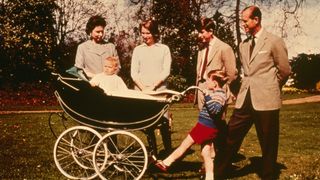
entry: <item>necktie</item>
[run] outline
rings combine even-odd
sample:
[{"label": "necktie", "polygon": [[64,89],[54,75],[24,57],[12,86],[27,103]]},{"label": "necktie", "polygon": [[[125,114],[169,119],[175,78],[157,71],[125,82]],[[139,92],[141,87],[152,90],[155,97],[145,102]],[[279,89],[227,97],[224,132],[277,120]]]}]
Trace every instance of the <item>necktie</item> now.
[{"label": "necktie", "polygon": [[253,50],[255,46],[255,38],[253,35],[251,38],[250,51],[250,57],[251,57]]},{"label": "necktie", "polygon": [[200,79],[204,79],[203,75],[204,75],[206,67],[208,57],[209,47],[208,45],[206,48],[204,62],[203,60],[202,67],[200,73]]}]

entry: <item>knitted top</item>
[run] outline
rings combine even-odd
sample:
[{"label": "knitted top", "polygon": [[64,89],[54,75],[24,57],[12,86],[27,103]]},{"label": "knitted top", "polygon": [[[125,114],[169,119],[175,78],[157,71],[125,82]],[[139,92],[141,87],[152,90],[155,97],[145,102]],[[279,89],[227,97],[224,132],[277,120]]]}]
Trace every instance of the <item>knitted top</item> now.
[{"label": "knitted top", "polygon": [[202,109],[199,114],[198,122],[203,125],[212,128],[216,128],[215,121],[220,120],[225,107],[225,105],[227,98],[225,91],[221,90],[223,89],[217,89],[219,90],[212,91],[205,95],[204,100],[204,105]]}]

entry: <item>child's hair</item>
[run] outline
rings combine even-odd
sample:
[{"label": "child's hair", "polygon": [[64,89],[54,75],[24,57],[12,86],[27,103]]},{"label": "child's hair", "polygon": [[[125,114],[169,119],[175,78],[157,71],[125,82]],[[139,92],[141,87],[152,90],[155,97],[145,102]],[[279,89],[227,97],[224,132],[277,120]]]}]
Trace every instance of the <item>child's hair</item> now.
[{"label": "child's hair", "polygon": [[217,81],[218,85],[221,87],[227,82],[228,78],[226,76],[225,72],[221,70],[212,70],[208,73],[208,77],[209,79]]},{"label": "child's hair", "polygon": [[118,58],[113,56],[110,56],[106,58],[106,61],[108,61],[112,62],[114,66],[118,66]]}]

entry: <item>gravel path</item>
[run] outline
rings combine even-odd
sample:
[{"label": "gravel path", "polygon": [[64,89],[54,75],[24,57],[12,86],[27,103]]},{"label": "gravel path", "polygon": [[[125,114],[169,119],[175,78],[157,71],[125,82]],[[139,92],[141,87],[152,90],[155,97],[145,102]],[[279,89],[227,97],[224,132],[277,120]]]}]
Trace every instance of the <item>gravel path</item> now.
[{"label": "gravel path", "polygon": [[296,104],[307,103],[316,102],[320,102],[320,95],[316,95],[314,96],[310,96],[308,97],[295,99],[285,100],[283,102],[284,105],[291,104]]},{"label": "gravel path", "polygon": [[[311,103],[314,102],[320,102],[320,95],[316,95],[314,96],[310,96],[308,97],[295,99],[285,100],[283,102],[284,105],[293,104]],[[14,111],[0,111],[0,115],[9,114],[21,114],[38,113],[58,113],[63,111],[61,110],[45,110],[27,111],[21,111],[18,110]]]}]

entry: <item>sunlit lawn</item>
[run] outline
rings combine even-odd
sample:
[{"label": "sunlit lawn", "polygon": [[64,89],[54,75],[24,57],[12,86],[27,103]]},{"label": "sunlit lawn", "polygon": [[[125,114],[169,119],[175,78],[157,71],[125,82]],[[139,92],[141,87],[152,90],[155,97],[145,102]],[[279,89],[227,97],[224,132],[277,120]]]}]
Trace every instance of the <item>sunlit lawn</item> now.
[{"label": "sunlit lawn", "polygon": [[[65,179],[55,166],[52,152],[55,141],[55,137],[52,134],[48,125],[49,113],[42,113],[38,114],[22,114],[0,115],[0,179]],[[278,161],[278,166],[280,173],[280,179],[320,179],[320,138],[319,134],[320,124],[320,103],[309,103],[311,104],[291,105],[287,105],[282,108],[281,113],[281,124],[280,143]],[[169,173],[161,173],[150,166],[146,174],[144,179],[199,179],[198,169],[201,167],[201,158],[199,152],[199,146],[193,146],[191,151],[189,151],[185,158],[173,165]],[[244,141],[240,152],[245,158],[234,164],[240,168],[237,173],[232,175],[233,179],[258,179],[257,172],[259,171],[260,149],[255,132],[254,128],[252,128]],[[173,135],[172,133],[174,147],[178,146],[181,141],[186,135],[197,120],[197,110],[190,104],[174,104],[171,109],[173,116]],[[58,117],[55,113],[52,118],[54,123],[53,127],[56,133],[60,134],[63,129]],[[159,144],[158,149],[162,151],[161,137],[157,136]],[[68,120],[66,126],[71,126],[75,122]],[[228,115],[233,111],[230,108]]]}]

